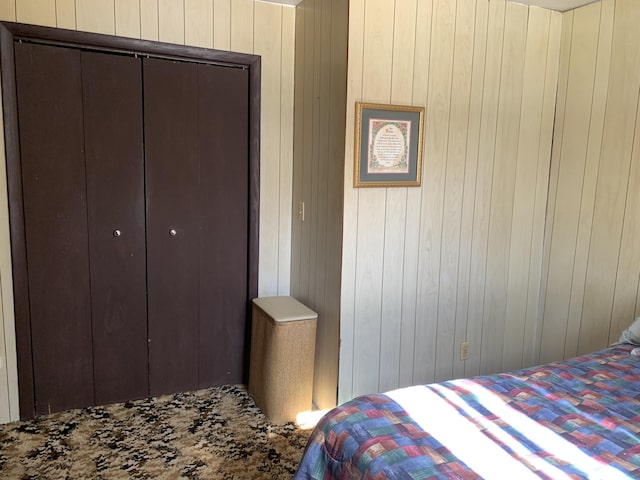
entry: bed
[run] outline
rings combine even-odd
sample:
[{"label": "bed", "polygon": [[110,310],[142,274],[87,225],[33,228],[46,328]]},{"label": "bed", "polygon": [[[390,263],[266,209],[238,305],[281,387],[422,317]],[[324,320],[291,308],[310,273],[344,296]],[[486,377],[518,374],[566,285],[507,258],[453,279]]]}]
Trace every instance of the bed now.
[{"label": "bed", "polygon": [[314,430],[295,476],[295,480],[366,479],[504,479],[515,480],[538,479],[616,479],[640,478],[640,357],[631,353],[635,345],[623,344],[561,362],[505,373],[405,388],[382,394],[361,396],[338,407],[323,417]]}]

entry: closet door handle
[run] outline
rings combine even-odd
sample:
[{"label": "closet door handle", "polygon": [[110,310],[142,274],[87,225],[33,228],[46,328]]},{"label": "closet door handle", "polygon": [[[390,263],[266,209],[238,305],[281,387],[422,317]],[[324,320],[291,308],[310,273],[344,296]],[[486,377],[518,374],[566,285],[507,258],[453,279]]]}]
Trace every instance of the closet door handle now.
[{"label": "closet door handle", "polygon": [[174,229],[170,229],[169,231],[169,235],[172,236],[172,237],[177,235],[177,231]]},{"label": "closet door handle", "polygon": [[120,237],[122,233],[119,229],[117,229],[113,231],[113,236],[116,237]]}]

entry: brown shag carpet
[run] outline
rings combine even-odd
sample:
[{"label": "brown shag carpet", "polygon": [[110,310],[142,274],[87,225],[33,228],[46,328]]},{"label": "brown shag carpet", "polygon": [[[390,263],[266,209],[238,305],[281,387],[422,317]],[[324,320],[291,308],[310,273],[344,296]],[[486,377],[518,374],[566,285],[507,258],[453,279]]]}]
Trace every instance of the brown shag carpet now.
[{"label": "brown shag carpet", "polygon": [[291,424],[271,425],[255,404],[243,386],[226,386],[205,390],[57,413],[31,421],[0,425],[0,478],[7,479],[264,479],[290,479],[294,474],[310,433]]}]

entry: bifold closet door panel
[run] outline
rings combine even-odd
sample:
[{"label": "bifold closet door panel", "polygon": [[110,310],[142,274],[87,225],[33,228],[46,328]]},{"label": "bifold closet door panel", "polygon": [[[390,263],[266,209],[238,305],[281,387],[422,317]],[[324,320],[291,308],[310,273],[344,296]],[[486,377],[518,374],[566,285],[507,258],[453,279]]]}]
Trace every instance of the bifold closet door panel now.
[{"label": "bifold closet door panel", "polygon": [[56,47],[18,42],[15,46],[16,73],[26,245],[27,255],[36,415],[93,404],[93,372],[88,238],[85,175],[81,64],[80,51]]},{"label": "bifold closet door panel", "polygon": [[216,385],[242,382],[244,345],[247,314],[248,185],[248,129],[249,95],[248,70],[210,65],[199,65],[199,146],[201,181],[200,217],[202,222],[202,234],[200,242],[200,264],[199,383],[201,388]]},{"label": "bifold closet door panel", "polygon": [[200,234],[198,220],[200,171],[197,151],[198,129],[198,77],[196,64],[154,59],[143,59],[147,229],[148,334],[149,338],[149,386],[151,395],[191,390],[198,387],[198,255]]},{"label": "bifold closet door panel", "polygon": [[82,57],[85,139],[88,206],[95,397],[97,405],[144,397],[148,395],[147,316],[146,307],[146,270],[142,96],[142,74],[140,58],[91,52],[83,52]]}]

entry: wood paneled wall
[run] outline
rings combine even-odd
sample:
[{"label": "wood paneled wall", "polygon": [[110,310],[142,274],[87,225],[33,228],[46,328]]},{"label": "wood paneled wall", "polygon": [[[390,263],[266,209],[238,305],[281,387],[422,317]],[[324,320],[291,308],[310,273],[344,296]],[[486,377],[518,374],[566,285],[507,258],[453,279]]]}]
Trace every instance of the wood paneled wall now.
[{"label": "wood paneled wall", "polygon": [[[205,47],[262,55],[261,150],[261,173],[259,295],[288,295],[290,290],[292,174],[293,164],[293,101],[295,25],[295,9],[253,0],[0,0],[0,20],[12,21]],[[18,419],[17,380],[9,235],[5,167],[0,175],[0,291],[2,295],[0,327],[0,422]]]},{"label": "wood paneled wall", "polygon": [[[293,295],[318,313],[317,337],[314,379],[314,404],[322,409],[335,407],[338,376],[341,253],[342,235],[342,205],[344,158],[348,4],[343,0],[306,0],[297,7],[296,18],[295,129],[294,150],[292,260],[291,290]],[[304,221],[298,213],[300,201],[305,204]]]},{"label": "wood paneled wall", "polygon": [[604,0],[598,3],[564,14],[558,101],[551,176],[542,304],[542,321],[540,361],[569,357],[604,347],[618,339],[620,334],[640,313],[640,176],[639,92],[640,88],[640,29],[640,4],[633,0]]},{"label": "wood paneled wall", "polygon": [[[345,175],[339,398],[340,402],[358,394],[529,365],[537,358],[536,326],[543,255],[543,244],[562,23],[562,14],[499,0],[350,0]],[[426,105],[426,120],[422,187],[353,189],[354,105],[356,101]],[[459,355],[461,341],[470,341],[470,358],[463,362]]]},{"label": "wood paneled wall", "polygon": [[[341,39],[347,29],[341,0],[305,0],[297,10],[250,0],[0,0],[1,19],[263,54],[262,169],[260,295],[292,294],[319,312],[315,402],[321,407],[332,406],[337,372],[336,337],[340,321],[339,399],[406,385],[513,368],[569,356],[608,345],[640,311],[640,168],[637,123],[640,82],[637,21],[640,7],[635,0],[607,0],[563,14],[498,0],[351,0],[349,5],[346,125],[340,122],[340,90],[345,68]],[[352,189],[355,101],[423,105],[427,107],[422,186],[418,188]],[[3,325],[0,335],[0,421],[18,418],[7,207],[0,207],[0,287]],[[470,359],[459,360],[460,342],[470,341]],[[6,179],[0,174],[0,197],[6,199]],[[305,201],[305,222],[297,216],[299,201]]]},{"label": "wood paneled wall", "polygon": [[[2,167],[0,174],[0,424],[19,419],[18,385],[17,366],[17,357],[14,312],[14,303],[12,273],[12,265],[10,251],[10,237],[6,167],[4,160],[0,163]],[[4,157],[5,144],[4,135],[0,135],[0,156]],[[0,131],[4,131],[3,119],[0,113]]]}]

